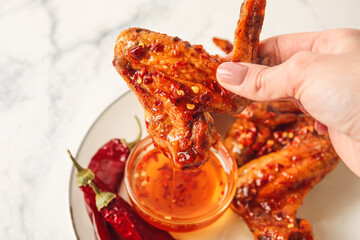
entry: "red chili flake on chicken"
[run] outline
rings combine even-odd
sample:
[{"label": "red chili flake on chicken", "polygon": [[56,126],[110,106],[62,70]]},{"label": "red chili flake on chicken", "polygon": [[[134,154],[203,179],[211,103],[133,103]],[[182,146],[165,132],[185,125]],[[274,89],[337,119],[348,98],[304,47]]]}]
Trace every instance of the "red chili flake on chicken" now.
[{"label": "red chili flake on chicken", "polygon": [[153,83],[153,78],[149,75],[145,75],[143,78],[144,85],[145,84],[149,84]]},{"label": "red chili flake on chicken", "polygon": [[143,45],[138,45],[140,46],[136,46],[128,50],[130,56],[135,59],[139,59],[138,60],[142,58],[145,54],[145,49]]},{"label": "red chili flake on chicken", "polygon": [[150,50],[151,50],[155,52],[159,52],[163,51],[164,47],[164,45],[160,43],[153,43],[152,45],[151,43]]}]

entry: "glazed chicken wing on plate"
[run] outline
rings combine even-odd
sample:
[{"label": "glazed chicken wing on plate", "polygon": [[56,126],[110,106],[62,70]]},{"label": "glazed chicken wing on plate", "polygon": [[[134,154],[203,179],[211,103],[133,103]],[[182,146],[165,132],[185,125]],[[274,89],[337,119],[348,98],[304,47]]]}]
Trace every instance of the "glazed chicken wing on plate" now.
[{"label": "glazed chicken wing on plate", "polygon": [[[219,65],[226,60],[217,56],[212,56],[203,49],[201,45],[193,45],[176,37],[172,37],[140,28],[131,28],[120,33],[116,43],[113,64],[118,72],[124,79],[137,96],[145,111],[146,125],[148,133],[152,138],[155,146],[162,150],[165,155],[174,161],[175,167],[183,169],[201,166],[207,161],[210,147],[215,147],[220,137],[214,126],[213,119],[208,112],[226,112],[232,114],[239,114],[251,101],[236,95],[222,88],[216,80],[216,70]],[[239,48],[239,53],[234,49],[238,61],[244,56],[243,61],[256,61],[255,51],[257,47],[260,30],[262,25],[259,16],[263,16],[265,1],[246,1],[241,10],[246,11],[247,15],[238,22],[242,31],[237,42],[240,47],[245,45],[254,50],[245,53],[243,48]]]},{"label": "glazed chicken wing on plate", "polygon": [[308,191],[325,177],[329,172],[333,170],[340,160],[332,146],[328,136],[319,136],[313,129],[314,120],[303,114],[290,102],[272,102],[270,103],[254,103],[245,110],[234,123],[225,141],[226,146],[231,150],[231,155],[237,160],[239,165],[237,189],[232,205],[233,209],[245,220],[257,240],[313,240],[311,225],[306,220],[296,218],[296,212]]}]

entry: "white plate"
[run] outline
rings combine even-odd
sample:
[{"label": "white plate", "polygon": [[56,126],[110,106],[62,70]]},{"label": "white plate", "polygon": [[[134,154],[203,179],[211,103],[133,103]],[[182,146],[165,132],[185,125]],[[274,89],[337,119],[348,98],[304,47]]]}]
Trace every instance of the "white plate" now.
[{"label": "white plate", "polygon": [[[360,179],[350,172],[342,162],[341,162],[333,172],[331,173],[307,195],[302,207],[298,210],[298,217],[305,218],[312,224],[314,232],[315,238],[320,240],[324,239],[329,240],[351,240],[360,238]],[[131,92],[127,92],[108,107],[104,111],[95,122],[86,134],[77,154],[77,159],[82,166],[87,166],[91,158],[102,145],[113,138],[125,138],[129,141],[135,139],[138,129],[133,115],[139,116],[143,125],[143,138],[146,134],[145,128],[143,119],[143,111],[135,95]],[[174,235],[177,239],[206,240],[236,239],[249,240],[254,240],[245,223],[239,217],[229,209],[221,219],[210,226],[196,232]],[[71,176],[69,189],[70,193],[70,212],[75,232],[79,240],[95,240],[91,223],[85,209],[82,192],[78,188],[74,181],[75,172],[73,168]],[[216,125],[220,129],[219,133],[224,133],[229,127],[231,123],[231,118],[222,116],[215,118]],[[123,188],[120,191],[122,196],[127,197]]]}]

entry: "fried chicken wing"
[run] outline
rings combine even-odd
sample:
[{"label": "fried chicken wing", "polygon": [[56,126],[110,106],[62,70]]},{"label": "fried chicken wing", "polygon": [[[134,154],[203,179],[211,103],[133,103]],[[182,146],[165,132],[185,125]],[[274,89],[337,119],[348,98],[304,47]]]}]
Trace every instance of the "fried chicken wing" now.
[{"label": "fried chicken wing", "polygon": [[300,142],[292,145],[282,150],[262,156],[249,162],[239,169],[237,192],[233,201],[233,207],[244,219],[253,233],[256,239],[269,240],[278,240],[282,239],[295,240],[305,240],[312,239],[312,232],[310,224],[305,220],[296,218],[296,212],[307,192],[337,165],[339,159],[327,138],[319,137],[314,134],[310,134]]},{"label": "fried chicken wing", "polygon": [[[225,59],[208,54],[201,45],[193,45],[176,37],[172,37],[140,28],[131,28],[119,34],[115,47],[113,65],[129,86],[136,94],[145,109],[146,126],[149,134],[152,138],[155,145],[168,157],[174,162],[175,167],[183,169],[201,166],[207,161],[210,147],[215,147],[220,137],[215,128],[209,112],[226,112],[232,114],[238,114],[252,102],[248,99],[238,96],[222,88],[216,80],[216,69]],[[250,40],[253,48],[257,46],[258,37],[252,36],[261,32],[254,32],[254,26],[246,27],[249,22],[260,24],[257,14],[247,14],[252,10],[244,7],[243,10],[247,12],[237,24],[244,27],[238,45],[246,35],[252,35],[245,38]],[[256,55],[251,56],[244,52],[244,57],[238,52],[237,59],[244,61],[251,61]],[[259,10],[254,5],[266,2],[264,0],[251,4],[254,11]],[[257,52],[252,49],[252,53]]]},{"label": "fried chicken wing", "polygon": [[257,240],[304,240],[313,239],[311,225],[305,220],[296,218],[296,212],[307,192],[338,164],[339,159],[329,140],[328,136],[318,136],[314,130],[314,120],[300,112],[292,103],[284,102],[273,102],[269,103],[255,103],[251,105],[241,114],[232,127],[225,141],[226,145],[232,150],[232,155],[237,159],[240,166],[238,173],[238,181],[237,190],[231,207],[245,220]]},{"label": "fried chicken wing", "polygon": [[192,45],[177,38],[139,28],[132,28],[122,32],[119,36],[115,48],[115,57],[113,63],[115,67],[138,97],[145,110],[147,129],[156,146],[162,150],[166,156],[173,160],[177,168],[187,168],[201,166],[207,158],[210,147],[215,146],[219,138],[214,126],[212,118],[208,112],[227,112],[233,114],[239,113],[251,102],[222,88],[216,80],[216,68],[225,60],[217,56],[211,56],[199,45]]}]

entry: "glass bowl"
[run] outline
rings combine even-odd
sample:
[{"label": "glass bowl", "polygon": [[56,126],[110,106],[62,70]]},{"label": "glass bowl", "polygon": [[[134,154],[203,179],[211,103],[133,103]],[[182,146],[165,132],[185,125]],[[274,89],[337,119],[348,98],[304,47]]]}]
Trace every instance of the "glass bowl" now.
[{"label": "glass bowl", "polygon": [[133,149],[126,164],[125,171],[125,183],[126,189],[133,206],[140,215],[148,222],[156,227],[167,231],[178,232],[187,232],[197,230],[207,226],[215,221],[225,212],[234,196],[236,188],[237,168],[236,162],[232,158],[222,143],[220,141],[217,150],[212,148],[209,161],[197,170],[174,170],[170,161],[158,150],[154,146],[150,137],[146,137],[137,144]]}]

